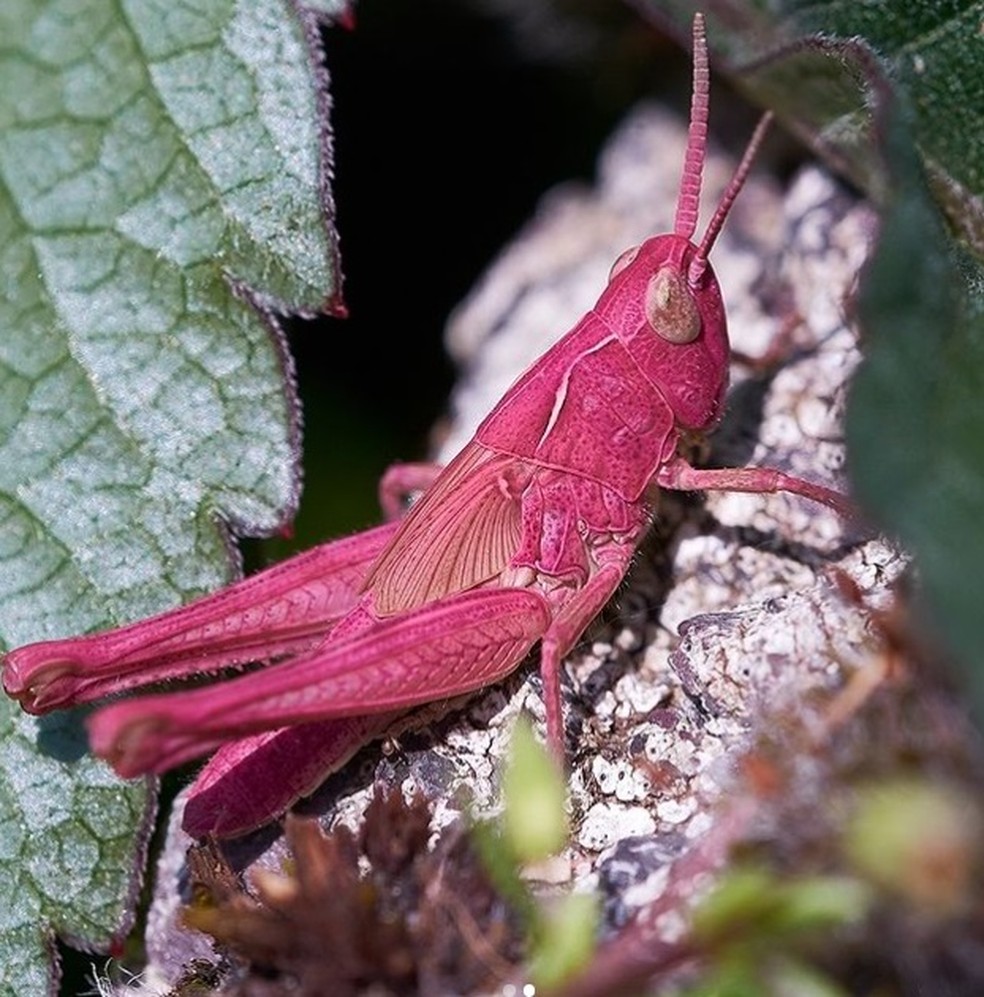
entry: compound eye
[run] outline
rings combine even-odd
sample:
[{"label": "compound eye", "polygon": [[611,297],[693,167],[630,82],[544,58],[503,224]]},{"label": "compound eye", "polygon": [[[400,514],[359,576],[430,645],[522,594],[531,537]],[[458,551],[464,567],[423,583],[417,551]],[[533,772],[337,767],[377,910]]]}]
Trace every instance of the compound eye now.
[{"label": "compound eye", "polygon": [[701,320],[694,297],[683,274],[676,267],[666,266],[656,272],[647,285],[645,297],[645,311],[647,319],[654,332],[667,341],[676,344],[686,344],[696,339],[701,330]]},{"label": "compound eye", "polygon": [[612,265],[608,280],[609,284],[636,259],[640,246],[636,246],[622,252]]}]

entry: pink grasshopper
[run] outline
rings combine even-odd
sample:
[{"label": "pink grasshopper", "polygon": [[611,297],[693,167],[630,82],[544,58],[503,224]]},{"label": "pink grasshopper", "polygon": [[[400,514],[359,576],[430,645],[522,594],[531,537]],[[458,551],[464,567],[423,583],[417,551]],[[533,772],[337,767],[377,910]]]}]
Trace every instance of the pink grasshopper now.
[{"label": "pink grasshopper", "polygon": [[709,75],[703,19],[694,20],[694,83],[688,144],[673,233],[653,237],[619,257],[595,308],[514,383],[461,452],[442,470],[410,465],[390,471],[381,486],[384,508],[396,514],[399,495],[423,486],[424,492],[403,519],[317,548],[180,609],[105,633],[25,646],[6,655],[4,689],[32,713],[77,704],[152,683],[260,660],[271,666],[206,688],[143,696],[107,705],[89,717],[90,747],[125,777],[160,772],[215,750],[191,791],[184,824],[194,834],[234,835],[281,813],[369,740],[380,736],[412,707],[477,690],[511,673],[539,640],[548,743],[559,758],[564,755],[560,676],[563,658],[615,591],[652,519],[659,489],[725,489],[754,492],[789,491],[847,513],[847,501],[836,492],[768,468],[694,469],[678,451],[681,441],[713,428],[721,414],[728,378],[729,344],[722,296],[707,258],[765,132],[767,117],[761,122],[699,245],[694,242],[707,132]]}]

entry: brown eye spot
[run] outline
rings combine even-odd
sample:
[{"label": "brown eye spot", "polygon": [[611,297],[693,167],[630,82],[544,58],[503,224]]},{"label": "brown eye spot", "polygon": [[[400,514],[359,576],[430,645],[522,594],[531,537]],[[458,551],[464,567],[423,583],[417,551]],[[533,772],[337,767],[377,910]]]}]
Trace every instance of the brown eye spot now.
[{"label": "brown eye spot", "polygon": [[634,261],[639,251],[639,245],[628,249],[621,253],[612,266],[608,279],[609,283],[619,274]]},{"label": "brown eye spot", "polygon": [[666,266],[657,271],[648,284],[645,297],[645,312],[649,324],[660,337],[674,344],[686,344],[696,339],[700,332],[701,322],[695,300],[683,274],[674,267]]}]

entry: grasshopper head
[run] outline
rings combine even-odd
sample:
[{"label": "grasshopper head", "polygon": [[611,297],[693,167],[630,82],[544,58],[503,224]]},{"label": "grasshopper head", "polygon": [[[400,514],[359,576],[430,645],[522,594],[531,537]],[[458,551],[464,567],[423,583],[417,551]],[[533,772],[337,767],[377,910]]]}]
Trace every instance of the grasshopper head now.
[{"label": "grasshopper head", "polygon": [[689,278],[690,265],[697,258],[698,247],[682,236],[668,234],[651,238],[616,261],[608,287],[594,309],[623,344],[659,395],[670,405],[679,425],[690,430],[709,430],[719,418],[728,375],[729,345],[724,307],[718,283],[710,265],[704,265],[695,285]]}]

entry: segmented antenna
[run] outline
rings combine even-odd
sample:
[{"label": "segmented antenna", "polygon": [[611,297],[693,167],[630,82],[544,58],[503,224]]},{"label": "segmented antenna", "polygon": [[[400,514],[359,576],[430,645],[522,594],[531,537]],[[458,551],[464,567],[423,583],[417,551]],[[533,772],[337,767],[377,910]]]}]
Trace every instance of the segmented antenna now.
[{"label": "segmented antenna", "polygon": [[755,129],[738,166],[718,204],[717,208],[705,232],[702,240],[688,270],[688,282],[691,287],[696,287],[707,265],[708,256],[734,201],[744,184],[773,117],[772,111],[768,111],[763,115]]},{"label": "segmented antenna", "polygon": [[705,25],[702,13],[695,13],[693,25],[693,72],[692,95],[687,147],[676,212],[674,227],[675,234],[689,240],[696,230],[708,127],[709,95],[709,69]]}]

